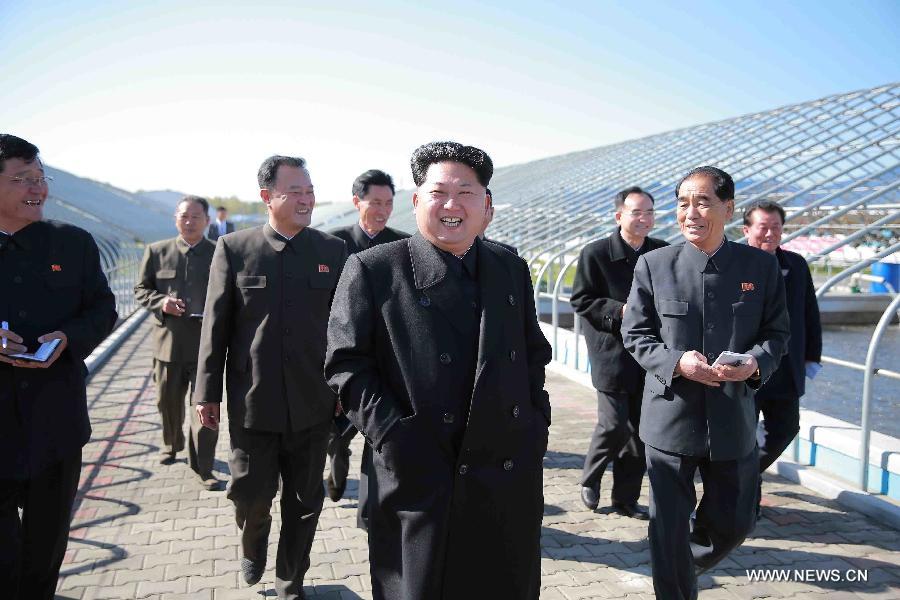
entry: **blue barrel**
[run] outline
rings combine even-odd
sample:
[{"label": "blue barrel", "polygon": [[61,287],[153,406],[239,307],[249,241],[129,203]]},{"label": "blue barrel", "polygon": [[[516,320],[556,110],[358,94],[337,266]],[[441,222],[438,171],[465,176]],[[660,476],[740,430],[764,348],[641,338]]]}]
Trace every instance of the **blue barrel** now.
[{"label": "blue barrel", "polygon": [[[884,278],[886,283],[890,283],[894,291],[900,291],[900,263],[876,262],[871,266],[872,275]],[[872,282],[870,288],[870,292],[875,293],[887,293],[891,291],[885,284]]]}]

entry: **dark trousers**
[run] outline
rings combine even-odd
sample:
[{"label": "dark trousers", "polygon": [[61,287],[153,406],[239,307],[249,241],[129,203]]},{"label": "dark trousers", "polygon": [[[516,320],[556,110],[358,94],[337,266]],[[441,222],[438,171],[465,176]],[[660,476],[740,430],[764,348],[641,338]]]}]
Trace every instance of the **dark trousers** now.
[{"label": "dark trousers", "polygon": [[[697,599],[697,573],[711,568],[742,542],[755,526],[755,512],[758,490],[758,452],[756,448],[744,458],[727,461],[712,461],[705,457],[686,456],[665,452],[647,445],[646,456],[650,489],[650,513],[649,536],[653,582],[658,600],[682,600]],[[703,484],[703,496],[697,509],[695,526],[691,532],[691,514],[697,504],[693,477],[699,468]]]},{"label": "dark trousers", "polygon": [[329,433],[332,427],[331,420],[311,428],[296,432],[278,433],[249,430],[233,423],[230,428],[232,450],[229,462],[232,477],[228,485],[227,496],[234,503],[237,525],[240,530],[243,556],[255,562],[265,562],[271,519],[270,510],[278,485],[279,475],[282,481],[281,504],[282,525],[277,553],[275,586],[279,598],[294,599],[301,597],[304,577],[310,565],[309,556],[324,497],[322,479]]},{"label": "dark trousers", "polygon": [[[185,441],[183,430],[186,406],[191,404],[191,397],[188,392],[192,395],[196,377],[196,363],[165,362],[154,359],[154,377],[157,393],[157,404],[162,423],[162,441],[161,452],[174,454],[184,449]],[[216,444],[219,432],[201,426],[196,410],[191,410],[189,445],[189,465],[203,479],[212,477]]]},{"label": "dark trousers", "polygon": [[789,393],[780,395],[760,398],[756,399],[758,414],[762,412],[763,420],[759,423],[757,435],[760,450],[759,463],[760,474],[776,461],[799,432],[799,396]]},{"label": "dark trousers", "polygon": [[373,456],[373,449],[367,442],[363,448],[363,453],[361,459],[361,466],[359,480],[358,502],[357,515],[357,526],[365,531],[369,531],[370,514],[371,506],[369,498],[375,494],[370,494],[370,479],[373,475],[374,471]]},{"label": "dark trousers", "polygon": [[629,504],[636,502],[640,493],[642,479],[646,469],[644,445],[638,436],[642,395],[642,390],[638,390],[634,393],[597,391],[598,401],[598,419],[585,458],[582,479],[582,486],[599,488],[600,481],[611,460],[613,464],[613,478],[612,501]]},{"label": "dark trousers", "polygon": [[[50,466],[36,476],[26,480],[0,479],[0,596],[14,600],[41,600],[53,598],[68,539],[72,509],[80,477],[82,452],[80,448],[68,457]],[[20,519],[19,508],[23,512]]]}]

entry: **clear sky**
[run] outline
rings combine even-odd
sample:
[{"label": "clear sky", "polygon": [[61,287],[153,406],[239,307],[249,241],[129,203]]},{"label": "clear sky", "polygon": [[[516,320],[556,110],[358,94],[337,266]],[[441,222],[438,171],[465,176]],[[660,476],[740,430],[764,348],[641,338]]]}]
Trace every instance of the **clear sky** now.
[{"label": "clear sky", "polygon": [[189,193],[259,199],[254,176],[261,160],[274,152],[306,157],[320,201],[348,201],[354,176],[371,167],[389,171],[401,187],[411,185],[408,157],[418,144],[447,138],[483,147],[498,167],[900,80],[900,0],[725,2],[490,2],[428,2],[184,1],[123,2],[63,0],[44,2],[0,0],[0,131],[17,134],[37,144],[47,164],[130,190],[167,188]]}]

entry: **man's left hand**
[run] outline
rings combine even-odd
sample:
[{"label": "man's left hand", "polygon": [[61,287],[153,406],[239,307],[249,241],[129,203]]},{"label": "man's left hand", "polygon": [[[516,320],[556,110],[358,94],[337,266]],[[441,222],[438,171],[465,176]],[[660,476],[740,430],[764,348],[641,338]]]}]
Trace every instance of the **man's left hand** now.
[{"label": "man's left hand", "polygon": [[44,369],[48,368],[56,361],[67,346],[67,338],[66,334],[60,331],[55,331],[41,336],[36,340],[42,344],[50,341],[54,339],[58,339],[62,340],[53,353],[46,361],[34,361],[18,359],[10,359],[3,362],[9,362],[15,367],[23,368]]},{"label": "man's left hand", "polygon": [[755,358],[751,356],[749,363],[730,366],[732,365],[717,365],[715,368],[721,381],[745,381],[754,375],[758,368],[758,364]]}]

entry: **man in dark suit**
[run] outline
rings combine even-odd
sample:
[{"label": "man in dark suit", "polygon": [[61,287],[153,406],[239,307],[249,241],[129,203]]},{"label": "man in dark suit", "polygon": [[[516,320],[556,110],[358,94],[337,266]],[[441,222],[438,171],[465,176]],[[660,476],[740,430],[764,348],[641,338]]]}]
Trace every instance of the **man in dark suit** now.
[{"label": "man in dark suit", "polygon": [[219,237],[235,231],[234,224],[230,221],[227,220],[228,214],[227,208],[223,206],[218,206],[216,210],[216,220],[209,224],[207,236],[211,241],[215,242]]},{"label": "man in dark suit", "polygon": [[[0,311],[0,338],[0,449],[0,588],[2,597],[13,600],[52,599],[67,544],[72,509],[81,471],[81,452],[91,433],[87,407],[84,358],[110,333],[116,321],[115,300],[101,268],[98,247],[88,232],[64,223],[41,220],[49,189],[37,147],[16,136],[0,133]],[[47,361],[39,362],[13,357],[18,353],[31,352],[50,340],[61,340]]]},{"label": "man in dark suit", "polygon": [[327,443],[337,399],[326,383],[322,372],[326,343],[326,326],[334,290],[347,254],[345,242],[309,227],[316,196],[303,159],[275,155],[264,161],[258,172],[260,195],[268,210],[268,224],[219,238],[213,258],[202,327],[195,398],[202,425],[217,428],[225,374],[231,446],[228,497],[235,505],[236,520],[241,533],[243,579],[251,586],[259,581],[265,571],[271,504],[281,478],[281,531],[277,554],[275,587],[280,599],[303,598],[303,579],[310,565],[309,554],[324,498],[322,479]]},{"label": "man in dark suit", "polygon": [[[394,185],[391,176],[381,170],[369,170],[357,177],[352,186],[353,202],[359,213],[358,223],[334,230],[329,233],[346,241],[349,254],[354,254],[374,246],[411,237],[407,233],[386,226],[393,209]],[[349,471],[350,445],[358,430],[349,427],[342,436],[335,426],[329,441],[328,454],[331,464],[330,472],[326,485],[330,499],[336,502],[343,496]],[[358,524],[363,530],[367,528],[368,475],[371,465],[371,451],[367,444],[363,451],[359,484],[358,509]]]},{"label": "man in dark suit", "polygon": [[[154,346],[153,369],[157,392],[157,403],[162,423],[162,442],[160,464],[174,464],[176,455],[185,445],[183,430],[186,394],[194,389],[202,319],[211,262],[215,245],[203,236],[209,221],[207,200],[197,196],[186,196],[176,207],[175,223],[179,236],[147,245],[134,289],[136,300],[154,316]],[[215,430],[200,426],[196,413],[192,409],[189,444],[189,464],[208,490],[218,489],[220,483],[212,474],[217,434]]]},{"label": "man in dark suit", "polygon": [[513,246],[496,240],[492,240],[485,237],[486,230],[491,223],[494,215],[494,207],[492,199],[492,195],[489,187],[486,191],[488,205],[483,226],[479,236],[482,240],[499,246],[516,255],[518,255],[517,248]]},{"label": "man in dark suit", "polygon": [[325,372],[331,386],[338,392],[343,409],[374,449],[369,545],[373,598],[415,600],[446,598],[538,599],[540,584],[540,531],[543,508],[542,469],[550,419],[550,406],[544,386],[544,369],[551,351],[538,326],[529,271],[523,260],[478,238],[486,208],[485,189],[493,170],[490,158],[479,149],[452,142],[435,142],[418,148],[412,156],[412,170],[417,189],[413,197],[419,234],[351,256],[338,286],[329,325]]},{"label": "man in dark suit", "polygon": [[784,208],[774,202],[760,201],[754,203],[745,210],[743,217],[743,231],[749,245],[775,255],[784,278],[787,307],[790,317],[791,335],[787,353],[772,376],[756,393],[757,410],[762,412],[763,419],[759,426],[760,450],[759,465],[761,475],[782,453],[799,431],[799,399],[805,392],[805,377],[814,377],[820,367],[822,348],[822,331],[814,284],[805,259],[800,255],[779,247],[785,218]]},{"label": "man in dark suit", "polygon": [[576,271],[571,300],[574,311],[583,318],[585,336],[592,368],[592,380],[598,396],[598,420],[585,456],[581,485],[581,499],[591,511],[598,507],[601,477],[609,464],[613,464],[612,506],[619,513],[629,517],[648,519],[647,509],[637,504],[643,476],[646,469],[644,446],[638,436],[644,372],[624,348],[621,335],[621,323],[637,260],[642,255],[667,245],[664,241],[648,237],[654,223],[654,200],[652,195],[638,187],[630,187],[616,194],[614,205],[618,231],[603,239],[590,243],[582,249]]},{"label": "man in dark suit", "polygon": [[[775,257],[760,250],[725,240],[724,227],[734,212],[734,182],[728,174],[716,167],[699,167],[689,172],[676,187],[678,224],[686,241],[639,257],[622,324],[624,346],[646,371],[640,430],[645,445],[651,492],[649,536],[654,587],[658,598],[697,598],[697,573],[712,567],[743,541],[754,526],[758,487],[758,450],[756,444],[756,412],[753,394],[775,371],[787,347],[789,324],[785,303],[784,282]],[[703,484],[703,494],[691,532],[691,513],[695,506],[694,475],[699,468]],[[727,359],[723,365],[714,363],[723,351],[750,355],[745,359]]]}]

